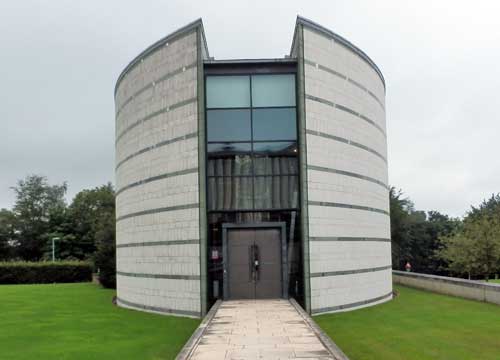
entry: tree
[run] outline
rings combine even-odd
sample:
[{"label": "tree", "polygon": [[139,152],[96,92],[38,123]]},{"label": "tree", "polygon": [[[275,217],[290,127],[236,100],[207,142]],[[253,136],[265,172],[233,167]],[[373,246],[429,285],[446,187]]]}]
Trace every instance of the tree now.
[{"label": "tree", "polygon": [[58,185],[50,185],[45,176],[31,175],[22,180],[18,181],[17,186],[12,188],[16,194],[16,201],[12,212],[5,211],[0,214],[0,258],[18,258],[34,261],[52,259],[52,238],[58,238],[55,249],[57,259],[68,259],[83,260],[92,258],[96,250],[95,239],[99,221],[108,214],[114,214],[115,203],[113,186],[109,183],[96,188],[83,190],[76,195],[68,208],[64,198],[67,189],[66,184]]},{"label": "tree", "polygon": [[477,207],[472,206],[464,220],[465,230],[469,231],[468,236],[475,239],[474,248],[476,255],[476,260],[481,262],[476,264],[479,268],[478,272],[488,280],[489,275],[493,272],[500,272],[500,241],[499,237],[500,229],[500,194],[492,194],[490,198],[485,200]]},{"label": "tree", "polygon": [[468,213],[466,217],[468,219],[477,219],[486,216],[494,218],[500,218],[500,194],[493,194],[489,199],[485,200],[477,207],[471,206],[471,210]]},{"label": "tree", "polygon": [[11,258],[13,250],[15,243],[15,218],[14,214],[10,211],[6,209],[1,209],[0,212],[0,260],[7,260]]},{"label": "tree", "polygon": [[114,216],[115,206],[115,195],[112,183],[95,188],[83,190],[76,195],[68,209],[70,221],[70,232],[73,238],[66,242],[61,244],[61,250],[67,249],[68,255],[80,259],[90,258],[96,250],[96,236],[101,220],[111,214]]},{"label": "tree", "polygon": [[435,257],[435,253],[439,246],[439,237],[453,232],[460,223],[459,219],[454,219],[435,211],[424,212],[415,210],[413,202],[408,198],[403,196],[402,190],[396,191],[394,187],[390,189],[392,256],[393,268],[403,270],[406,262],[410,262],[414,271],[418,272],[435,274],[442,272],[443,264],[443,259]]},{"label": "tree", "polygon": [[410,199],[404,198],[401,190],[396,190],[396,187],[391,187],[389,192],[390,198],[390,216],[391,230],[392,252],[392,264],[395,269],[402,269],[405,262],[411,258],[410,247],[410,239],[408,235],[409,229],[409,224],[408,222],[409,214],[413,209],[413,204]]},{"label": "tree", "polygon": [[457,232],[450,236],[445,236],[441,238],[441,248],[436,251],[437,255],[448,263],[449,270],[456,274],[461,275],[466,274],[470,277],[480,276],[488,280],[490,275],[500,270],[500,195],[494,194],[489,199],[485,200],[477,207],[472,206],[471,209],[463,220],[463,225]]},{"label": "tree", "polygon": [[94,256],[95,267],[97,268],[101,285],[107,288],[116,288],[116,257],[115,234],[115,213],[113,212],[104,215],[99,221],[97,225],[97,229],[95,234],[96,238],[95,238],[97,249]]},{"label": "tree", "polygon": [[447,266],[445,261],[436,255],[436,251],[441,247],[440,238],[454,234],[461,227],[461,220],[456,218],[452,218],[447,215],[434,211],[428,211],[426,219],[426,242],[425,246],[422,246],[422,263],[423,267],[421,271],[425,273],[449,275],[446,270]]},{"label": "tree", "polygon": [[465,237],[469,239],[472,243],[472,249],[474,256],[472,266],[477,270],[475,271],[487,281],[488,281],[491,274],[495,273],[500,267],[500,220],[492,217],[486,216],[478,219],[475,219],[465,224]]},{"label": "tree", "polygon": [[454,274],[461,276],[465,274],[470,280],[474,270],[472,263],[473,254],[469,239],[467,239],[461,231],[457,233],[444,236],[440,238],[441,248],[435,251],[437,256],[446,262],[446,267]]},{"label": "tree", "polygon": [[495,273],[500,268],[500,220],[489,216],[474,216],[474,217],[466,219],[462,230],[453,235],[441,238],[442,248],[437,251],[439,256],[448,262],[448,268],[454,273],[460,275],[467,274],[470,280],[471,276],[481,276],[487,281],[491,274]]},{"label": "tree", "polygon": [[41,259],[44,252],[44,248],[50,240],[50,219],[55,214],[64,211],[66,204],[64,198],[67,188],[66,182],[61,185],[49,185],[46,177],[38,175],[29,175],[23,180],[19,180],[16,187],[12,188],[17,196],[13,210],[16,220],[16,225],[17,255],[23,259],[35,261]]},{"label": "tree", "polygon": [[44,253],[42,259],[45,260],[50,260],[52,257],[52,239],[56,238],[58,239],[55,243],[55,258],[61,260],[81,260],[86,257],[76,255],[79,254],[78,245],[75,235],[73,233],[72,219],[68,208],[60,208],[53,211],[49,220],[47,233],[43,237],[47,239],[45,242]]}]

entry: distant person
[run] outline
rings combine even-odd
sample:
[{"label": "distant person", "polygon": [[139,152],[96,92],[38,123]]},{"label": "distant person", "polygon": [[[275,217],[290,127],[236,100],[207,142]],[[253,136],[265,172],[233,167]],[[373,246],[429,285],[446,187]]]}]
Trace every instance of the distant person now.
[{"label": "distant person", "polygon": [[405,266],[405,268],[407,272],[411,272],[411,269],[412,267],[409,261],[408,260]]}]

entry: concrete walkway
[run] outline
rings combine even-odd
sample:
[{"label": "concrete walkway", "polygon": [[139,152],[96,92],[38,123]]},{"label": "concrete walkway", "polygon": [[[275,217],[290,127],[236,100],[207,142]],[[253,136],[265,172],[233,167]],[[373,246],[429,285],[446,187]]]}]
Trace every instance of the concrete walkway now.
[{"label": "concrete walkway", "polygon": [[258,300],[224,301],[208,324],[203,334],[191,352],[189,359],[195,360],[224,359],[335,359],[320,339],[307,319],[305,313],[301,313],[287,300]]}]

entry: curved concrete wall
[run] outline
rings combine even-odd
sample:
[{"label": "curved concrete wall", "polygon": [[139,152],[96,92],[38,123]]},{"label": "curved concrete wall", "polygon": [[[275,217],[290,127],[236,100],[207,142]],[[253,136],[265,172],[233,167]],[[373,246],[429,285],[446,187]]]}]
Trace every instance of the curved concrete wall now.
[{"label": "curved concrete wall", "polygon": [[200,59],[200,22],[195,22],[158,42],[146,50],[127,67],[118,80],[115,93],[116,111],[116,184],[117,192],[116,205],[117,227],[116,231],[117,253],[117,296],[119,305],[148,311],[195,316],[201,315],[200,276],[199,172],[198,156],[198,68],[202,65]]},{"label": "curved concrete wall", "polygon": [[[115,90],[116,114],[116,135],[117,289],[119,305],[149,311],[199,317],[206,312],[206,255],[206,226],[204,151],[203,59],[208,57],[201,21],[199,20],[152,45],[131,62],[120,75]],[[304,252],[304,288],[306,309],[314,313],[348,310],[379,303],[392,299],[390,232],[385,114],[385,85],[381,72],[367,55],[346,40],[319,25],[298,17],[291,57],[298,59],[298,80],[299,146],[301,166],[301,209]]]},{"label": "curved concrete wall", "polygon": [[307,20],[299,18],[295,42],[295,52],[300,59],[303,91],[305,96],[304,104],[306,147],[306,195],[307,200],[311,313],[319,313],[354,309],[386,301],[392,298],[390,230],[385,112],[385,86],[383,78],[375,64],[359,49],[330,31]]}]

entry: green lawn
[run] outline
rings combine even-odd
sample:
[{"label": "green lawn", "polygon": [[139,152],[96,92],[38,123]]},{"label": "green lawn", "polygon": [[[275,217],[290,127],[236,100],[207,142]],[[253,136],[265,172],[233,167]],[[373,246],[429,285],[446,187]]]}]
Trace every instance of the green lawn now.
[{"label": "green lawn", "polygon": [[491,281],[489,282],[500,283],[500,279],[493,279],[488,281]]},{"label": "green lawn", "polygon": [[[110,303],[114,291],[102,289],[92,283],[79,284],[37,285],[0,285],[0,359],[120,359],[173,359],[198,325],[198,320],[151,314],[119,308]],[[401,359],[407,360],[420,359],[500,359],[500,306],[465,300],[397,286],[400,296],[386,304],[350,312],[318,316],[314,318],[352,360]]]},{"label": "green lawn", "polygon": [[0,359],[33,359],[37,360],[50,359],[173,359],[199,324],[199,320],[152,314],[119,308],[111,304],[114,291],[103,289],[91,283],[76,284],[36,285],[0,285]]},{"label": "green lawn", "polygon": [[436,294],[404,287],[396,286],[401,295],[385,304],[349,312],[318,316],[314,319],[332,338],[337,344],[352,360],[401,359],[408,360],[419,359],[479,359],[483,360],[500,359],[500,306]]}]

